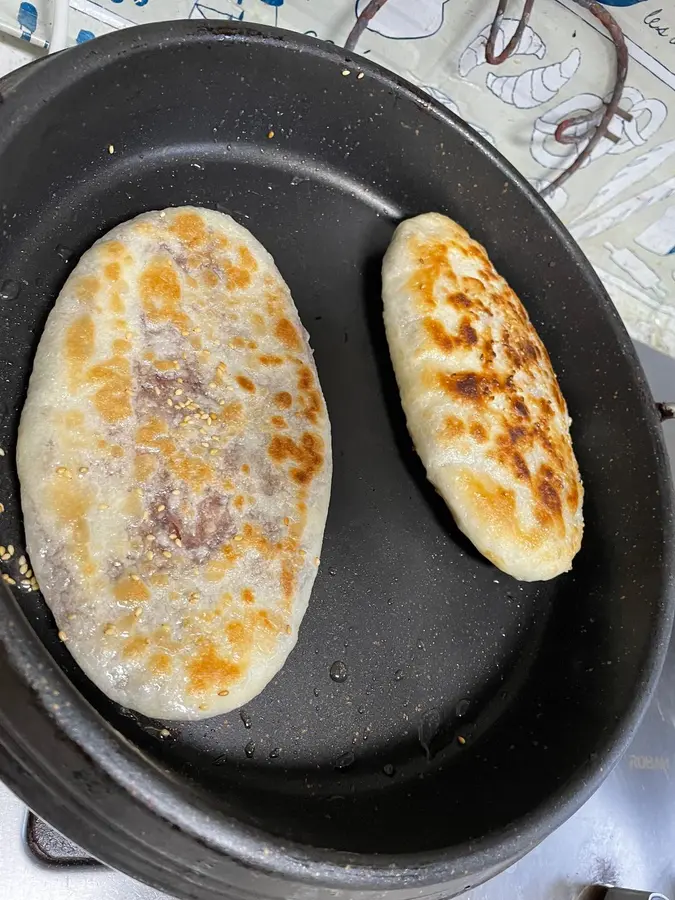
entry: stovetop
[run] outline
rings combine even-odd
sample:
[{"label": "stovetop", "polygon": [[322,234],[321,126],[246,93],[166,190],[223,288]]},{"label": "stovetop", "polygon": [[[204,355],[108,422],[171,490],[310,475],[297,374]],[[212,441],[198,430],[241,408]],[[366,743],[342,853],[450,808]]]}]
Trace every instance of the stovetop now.
[{"label": "stovetop", "polygon": [[[668,900],[675,900],[675,644],[673,640],[654,698],[626,755],[593,797],[567,822],[518,863],[488,883],[467,893],[463,900]],[[166,896],[102,866],[31,814],[0,783],[0,900],[166,900]],[[675,400],[675,361],[638,344],[638,350],[656,400]],[[675,423],[665,423],[664,430],[675,478]],[[607,885],[622,889],[605,891]]]}]

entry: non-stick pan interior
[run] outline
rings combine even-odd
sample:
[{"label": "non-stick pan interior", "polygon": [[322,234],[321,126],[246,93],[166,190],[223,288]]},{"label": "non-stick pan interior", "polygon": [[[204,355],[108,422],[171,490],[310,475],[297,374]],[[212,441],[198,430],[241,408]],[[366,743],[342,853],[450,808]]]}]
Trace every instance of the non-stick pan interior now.
[{"label": "non-stick pan interior", "polygon": [[[605,296],[569,239],[504,166],[458,122],[374,70],[345,62],[312,42],[176,24],[159,43],[156,28],[104,39],[39,68],[0,109],[0,375],[3,391],[0,543],[23,544],[12,452],[32,359],[48,310],[80,255],[112,226],[143,211],[189,203],[227,211],[254,233],[275,256],[310,334],[333,428],[334,481],[321,567],[297,647],[277,679],[244,711],[192,725],[148,721],[110,703],[83,677],[56,636],[53,622],[40,596],[20,593],[21,605],[43,641],[85,696],[122,734],[194,790],[212,810],[310,847],[385,853],[433,852],[480,839],[545,808],[540,837],[555,820],[557,808],[596,780],[629,731],[659,662],[669,615],[665,594],[667,489],[655,422],[628,340]],[[405,428],[382,327],[379,273],[383,254],[398,220],[427,210],[445,211],[485,244],[495,264],[519,293],[546,344],[574,419],[573,436],[586,490],[584,543],[571,574],[544,584],[516,583],[472,551],[429,486]]]}]

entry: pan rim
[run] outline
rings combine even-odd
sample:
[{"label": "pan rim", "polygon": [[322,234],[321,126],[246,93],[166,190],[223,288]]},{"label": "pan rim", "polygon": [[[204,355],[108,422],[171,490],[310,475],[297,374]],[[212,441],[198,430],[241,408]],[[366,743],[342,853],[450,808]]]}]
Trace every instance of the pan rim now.
[{"label": "pan rim", "polygon": [[[645,659],[642,676],[629,709],[591,763],[549,797],[548,801],[507,827],[470,844],[428,852],[391,856],[338,852],[285,841],[226,817],[217,822],[205,807],[185,803],[184,789],[112,728],[78,693],[43,646],[6,586],[4,608],[7,621],[1,634],[0,675],[30,689],[54,735],[72,740],[83,768],[123,790],[130,810],[139,803],[188,836],[239,864],[309,884],[356,889],[422,887],[503,867],[521,857],[587,801],[623,753],[647,706],[665,658],[675,607],[674,585],[675,559],[674,495],[661,428],[655,411],[646,418],[654,451],[663,525],[663,591],[659,615],[654,617],[652,653]],[[195,39],[269,44],[271,39],[287,50],[329,60],[339,66],[359,66],[382,89],[393,89],[481,148],[484,154],[537,209],[582,272],[597,301],[602,304],[618,347],[635,373],[645,411],[653,404],[642,368],[625,328],[591,265],[553,212],[511,165],[467,125],[418,88],[366,59],[309,37],[274,28],[226,23],[184,21],[141,26],[98,38],[96,54],[85,46],[64,52],[80,54],[82,67],[71,66],[72,55],[58,54],[49,65],[59,66],[65,80],[86,78],[86,59],[99,59],[117,48],[116,61],[155,46]],[[51,800],[35,810],[58,825],[63,820],[64,796],[54,794],[62,779],[53,771],[48,752],[26,745],[18,732],[20,709],[9,715],[0,707],[0,772],[31,807],[35,802],[35,782]],[[165,853],[161,867],[156,861],[160,848],[149,846],[139,857],[139,838],[106,820],[101,831],[120,848],[114,862],[110,856],[105,860],[139,878],[165,888],[157,873],[173,870],[183,880],[197,873]],[[63,780],[72,813],[100,817],[97,808]],[[1,112],[15,124],[34,107],[22,100],[22,112],[9,91]],[[62,81],[55,77],[46,98],[42,84],[38,94],[47,101],[62,89]],[[36,90],[35,76],[25,72],[21,82],[22,93]],[[215,890],[224,882],[200,873],[200,884],[212,879]],[[13,129],[8,127],[0,137],[0,154]],[[99,847],[78,839],[96,856]],[[48,773],[53,781],[36,778],[34,772]]]}]

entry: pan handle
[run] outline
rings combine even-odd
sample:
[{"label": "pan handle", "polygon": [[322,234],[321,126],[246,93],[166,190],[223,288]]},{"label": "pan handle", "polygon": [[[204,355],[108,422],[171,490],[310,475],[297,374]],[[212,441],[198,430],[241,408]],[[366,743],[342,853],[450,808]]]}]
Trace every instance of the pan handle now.
[{"label": "pan handle", "polygon": [[658,414],[662,422],[671,419],[675,419],[675,403],[657,402],[656,405]]}]

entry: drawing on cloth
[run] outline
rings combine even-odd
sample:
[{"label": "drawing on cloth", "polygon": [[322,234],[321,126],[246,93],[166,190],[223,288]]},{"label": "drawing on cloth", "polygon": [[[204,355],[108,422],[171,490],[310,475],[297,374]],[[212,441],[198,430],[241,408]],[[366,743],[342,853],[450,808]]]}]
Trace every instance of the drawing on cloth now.
[{"label": "drawing on cloth", "polygon": [[[561,187],[557,187],[550,193],[543,198],[554,212],[559,213],[565,206],[569,198],[567,191]],[[535,179],[528,179],[531,185],[537,192],[541,192],[550,183],[545,179],[533,178]]]},{"label": "drawing on cloth", "polygon": [[575,222],[595,212],[619,196],[623,191],[649,176],[670,159],[675,153],[675,138],[650,149],[632,160],[617,173],[601,188],[582,213],[577,216]]},{"label": "drawing on cloth", "polygon": [[[367,28],[383,37],[395,40],[411,40],[432,37],[441,29],[444,21],[444,7],[449,0],[390,0],[376,13]],[[369,0],[356,0],[355,11],[356,16],[360,15]]]},{"label": "drawing on cloth", "polygon": [[619,144],[609,150],[610,154],[624,152],[632,147],[643,145],[653,137],[665,121],[668,114],[668,108],[661,100],[654,98],[647,99],[638,89],[626,86],[622,94],[622,108],[629,112],[633,117],[631,121],[623,121],[623,131],[626,138],[625,145],[620,140]]},{"label": "drawing on cloth", "polygon": [[432,86],[425,84],[419,84],[419,86],[439,103],[443,105],[460,118],[489,143],[496,147],[495,141],[491,134],[480,126],[468,120],[462,113],[453,99],[442,91]]},{"label": "drawing on cloth", "polygon": [[262,3],[273,8],[274,10],[274,25],[278,27],[279,17],[279,9],[284,5],[284,0],[261,0]]},{"label": "drawing on cloth", "polygon": [[486,84],[489,90],[502,101],[519,109],[533,108],[554,99],[559,92],[570,80],[578,70],[581,60],[581,53],[578,48],[574,48],[563,61],[530,69],[517,75],[498,76],[491,72],[487,74]]},{"label": "drawing on cloth", "polygon": [[675,176],[646,189],[640,193],[597,215],[580,223],[575,223],[570,226],[570,231],[577,241],[595,236],[611,229],[633,216],[658,203],[671,199],[675,194]]},{"label": "drawing on cloth", "polygon": [[646,290],[651,290],[659,296],[664,298],[667,294],[658,275],[629,248],[618,248],[606,241],[604,245],[610,254],[610,260],[640,287]]},{"label": "drawing on cloth", "polygon": [[17,14],[17,21],[20,27],[22,40],[31,41],[31,38],[37,27],[38,19],[38,12],[36,8],[32,3],[26,2],[21,2]]},{"label": "drawing on cloth", "polygon": [[[474,69],[486,63],[485,54],[485,49],[492,25],[485,26],[465,49],[459,59],[459,73],[461,77],[465,77]],[[517,47],[512,56],[523,55],[533,55],[542,60],[546,53],[546,45],[538,34],[528,24],[522,35]],[[519,21],[514,18],[503,18],[495,43],[495,52],[499,55],[514,35]]]},{"label": "drawing on cloth", "polygon": [[629,322],[631,332],[635,338],[656,347],[662,347],[668,340],[667,332],[671,313],[668,307],[641,288],[596,264],[594,268],[605,288],[612,297],[625,321]]},{"label": "drawing on cloth", "polygon": [[241,0],[237,0],[235,8],[228,12],[216,8],[199,2],[195,2],[190,11],[188,18],[193,19],[198,18],[209,19],[214,17],[219,18],[236,21],[244,21],[244,11],[242,7]]},{"label": "drawing on cloth", "polygon": [[461,118],[461,114],[457,105],[449,96],[440,90],[432,86],[425,84],[420,84],[419,86],[439,103],[446,107],[453,113]]},{"label": "drawing on cloth", "polygon": [[671,205],[666,210],[663,215],[650,225],[635,238],[636,243],[647,251],[660,256],[666,256],[675,254],[675,205]]},{"label": "drawing on cloth", "polygon": [[[545,112],[535,121],[530,143],[530,151],[533,158],[547,168],[559,169],[568,165],[570,160],[585,147],[593,131],[593,124],[584,123],[569,129],[567,133],[579,137],[576,144],[562,145],[554,139],[556,127],[562,120],[585,113],[597,113],[598,120],[605,102],[600,96],[590,93],[583,93],[567,99]],[[608,153],[614,155],[630,151],[653,137],[667,118],[667,108],[663,102],[654,98],[646,99],[638,89],[628,86],[622,92],[621,108],[634,116],[633,121],[627,122],[616,114],[612,119],[608,130],[619,140],[615,142],[607,138],[602,138],[593,150],[589,158],[583,163],[584,167]]]}]

